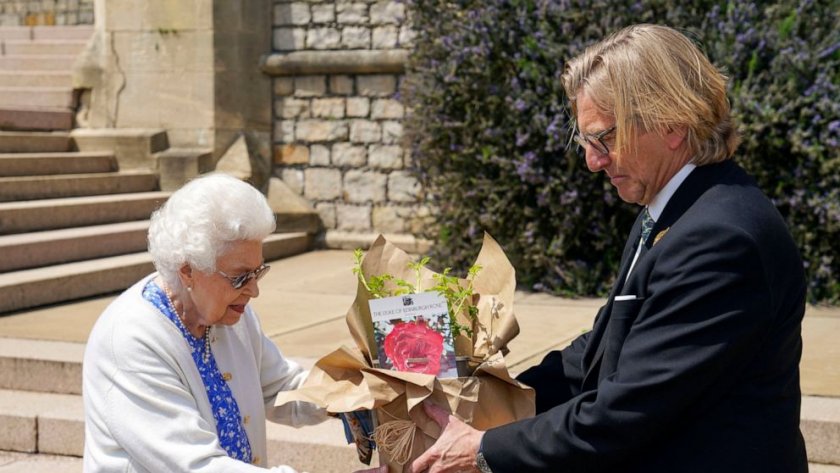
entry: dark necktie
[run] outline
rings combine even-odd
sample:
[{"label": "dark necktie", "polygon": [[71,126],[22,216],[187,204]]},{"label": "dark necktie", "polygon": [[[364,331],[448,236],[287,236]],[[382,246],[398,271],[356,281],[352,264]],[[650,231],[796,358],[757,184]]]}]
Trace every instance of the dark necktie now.
[{"label": "dark necktie", "polygon": [[642,226],[641,232],[642,244],[645,244],[652,230],[655,223],[648,210],[646,207],[643,213]]}]

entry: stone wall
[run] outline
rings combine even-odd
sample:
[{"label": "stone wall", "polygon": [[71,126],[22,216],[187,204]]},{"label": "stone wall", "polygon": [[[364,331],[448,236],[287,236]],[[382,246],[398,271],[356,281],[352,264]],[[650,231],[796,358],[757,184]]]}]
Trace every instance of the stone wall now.
[{"label": "stone wall", "polygon": [[417,234],[429,214],[422,187],[412,173],[408,154],[402,145],[404,109],[399,92],[412,32],[406,23],[405,6],[397,1],[337,1],[315,2],[282,0],[274,3],[273,52],[263,69],[273,76],[274,108],[274,173],[296,192],[305,197],[318,210],[328,234],[345,232],[355,234],[381,233],[392,234]]},{"label": "stone wall", "polygon": [[94,23],[94,0],[0,0],[0,26],[25,26],[48,25],[78,25]]}]

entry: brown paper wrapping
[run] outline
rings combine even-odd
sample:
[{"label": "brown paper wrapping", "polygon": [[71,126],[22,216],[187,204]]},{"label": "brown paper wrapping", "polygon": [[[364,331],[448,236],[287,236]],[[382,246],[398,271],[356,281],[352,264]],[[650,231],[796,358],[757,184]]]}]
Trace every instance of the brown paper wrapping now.
[{"label": "brown paper wrapping", "polygon": [[[300,389],[279,393],[275,401],[277,406],[294,401],[312,402],[333,414],[373,408],[378,426],[397,420],[410,420],[416,425],[409,463],[402,465],[392,460],[380,448],[380,464],[388,464],[392,473],[399,473],[414,459],[431,446],[440,433],[438,425],[426,415],[420,403],[427,400],[448,410],[475,428],[483,430],[534,415],[534,393],[530,388],[515,381],[508,372],[504,359],[507,343],[520,332],[513,311],[515,284],[514,269],[500,247],[493,238],[486,234],[476,263],[482,267],[472,282],[477,298],[478,313],[471,358],[477,368],[471,377],[438,379],[430,375],[374,368],[372,361],[376,352],[368,303],[370,295],[362,284],[358,284],[356,299],[348,311],[346,321],[358,348],[343,346],[320,359]],[[416,282],[417,275],[408,265],[412,260],[406,253],[379,236],[364,257],[362,268],[366,276],[388,273],[410,282]],[[431,269],[423,268],[420,275],[420,288],[425,289],[435,285]]]}]

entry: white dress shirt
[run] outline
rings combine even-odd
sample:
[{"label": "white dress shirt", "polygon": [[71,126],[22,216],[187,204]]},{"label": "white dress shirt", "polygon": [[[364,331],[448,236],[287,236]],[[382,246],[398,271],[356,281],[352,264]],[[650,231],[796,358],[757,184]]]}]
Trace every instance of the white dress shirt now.
[{"label": "white dress shirt", "polygon": [[[658,220],[664,210],[667,203],[682,183],[696,167],[696,164],[688,163],[681,168],[653,198],[647,207],[649,213],[654,222]],[[628,278],[633,269],[640,254],[643,244],[640,236],[640,241],[625,280]]]}]

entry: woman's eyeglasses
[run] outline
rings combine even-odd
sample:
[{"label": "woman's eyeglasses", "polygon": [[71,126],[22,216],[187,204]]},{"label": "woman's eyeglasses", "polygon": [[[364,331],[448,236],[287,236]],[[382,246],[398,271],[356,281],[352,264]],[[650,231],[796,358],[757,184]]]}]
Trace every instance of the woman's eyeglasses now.
[{"label": "woman's eyeglasses", "polygon": [[263,264],[261,266],[251,271],[235,276],[229,276],[221,271],[216,271],[229,281],[234,289],[240,289],[252,279],[257,281],[263,277],[267,273],[271,266]]},{"label": "woman's eyeglasses", "polygon": [[594,134],[588,135],[581,134],[579,133],[574,136],[574,141],[579,145],[584,148],[588,145],[591,146],[602,156],[608,155],[610,151],[608,145],[602,140],[616,129],[616,125]]}]

